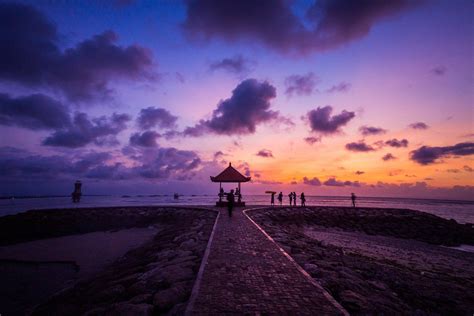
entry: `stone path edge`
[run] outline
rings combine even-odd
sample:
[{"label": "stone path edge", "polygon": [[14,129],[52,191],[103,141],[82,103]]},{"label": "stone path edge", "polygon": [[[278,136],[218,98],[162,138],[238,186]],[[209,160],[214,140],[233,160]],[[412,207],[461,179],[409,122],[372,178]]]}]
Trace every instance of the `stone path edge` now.
[{"label": "stone path edge", "polygon": [[[349,316],[350,315],[347,310],[335,300],[333,296],[328,292],[306,271],[281,247],[278,244],[271,236],[267,234],[265,230],[258,225],[247,213],[248,211],[266,210],[269,208],[267,207],[260,207],[258,208],[254,208],[243,210],[243,214],[266,236],[266,238],[270,240],[279,250],[286,257],[292,262],[299,272],[301,272],[316,288],[320,289],[328,301],[336,308],[345,316]],[[211,235],[212,236],[214,230]]]},{"label": "stone path edge", "polygon": [[204,270],[207,264],[209,253],[210,255],[210,250],[219,218],[220,214],[219,210],[205,209],[206,210],[213,211],[217,213],[217,215],[210,235],[200,266],[197,276],[192,289],[191,295],[186,308],[184,315],[192,315],[192,311],[194,306],[195,301],[198,295]]}]

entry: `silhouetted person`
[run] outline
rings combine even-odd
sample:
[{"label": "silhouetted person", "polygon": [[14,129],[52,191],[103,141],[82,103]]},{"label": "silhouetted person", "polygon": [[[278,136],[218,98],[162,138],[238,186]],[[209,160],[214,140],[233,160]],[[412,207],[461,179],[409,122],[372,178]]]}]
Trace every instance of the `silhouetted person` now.
[{"label": "silhouetted person", "polygon": [[353,193],[351,193],[351,198],[353,207],[355,208],[356,206],[355,202],[356,200],[356,195]]},{"label": "silhouetted person", "polygon": [[227,198],[228,204],[227,202],[228,209],[228,213],[230,218],[232,215],[232,211],[234,206],[235,198],[234,194],[234,190],[232,190],[227,194]]},{"label": "silhouetted person", "polygon": [[81,190],[82,184],[79,180],[75,182],[74,186],[74,190],[71,194],[73,203],[77,203],[80,202],[80,201],[82,194]]},{"label": "silhouetted person", "polygon": [[306,200],[304,192],[302,192],[300,196],[301,202],[301,206],[305,206],[305,202]]},{"label": "silhouetted person", "polygon": [[283,198],[283,195],[281,191],[278,196],[278,200],[281,207],[282,204]]},{"label": "silhouetted person", "polygon": [[220,191],[218,195],[219,197],[219,202],[222,202],[222,199],[225,193],[224,194],[224,190],[221,186]]},{"label": "silhouetted person", "polygon": [[288,195],[289,199],[289,205],[292,206],[293,198],[293,194],[291,191]]},{"label": "silhouetted person", "polygon": [[242,194],[241,196],[239,188],[236,188],[235,192],[235,196],[237,196],[238,200],[239,205],[241,202]]},{"label": "silhouetted person", "polygon": [[296,192],[294,192],[292,193],[293,201],[293,205],[296,206],[296,202],[297,196]]},{"label": "silhouetted person", "polygon": [[275,196],[276,192],[272,192],[271,195],[271,205],[274,205],[275,201]]}]

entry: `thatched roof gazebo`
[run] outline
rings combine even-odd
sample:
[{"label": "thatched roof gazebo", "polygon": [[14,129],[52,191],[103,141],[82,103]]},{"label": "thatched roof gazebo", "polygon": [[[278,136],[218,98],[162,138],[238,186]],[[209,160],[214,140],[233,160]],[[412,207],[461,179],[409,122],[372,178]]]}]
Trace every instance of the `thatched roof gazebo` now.
[{"label": "thatched roof gazebo", "polygon": [[243,175],[238,171],[229,163],[228,167],[215,177],[210,176],[211,182],[219,182],[220,186],[219,193],[219,200],[220,201],[216,202],[216,206],[226,206],[227,202],[222,200],[223,194],[222,183],[238,183],[239,194],[235,196],[239,199],[235,204],[235,206],[245,206],[245,202],[241,202],[241,183],[250,181],[252,177],[247,177]]}]

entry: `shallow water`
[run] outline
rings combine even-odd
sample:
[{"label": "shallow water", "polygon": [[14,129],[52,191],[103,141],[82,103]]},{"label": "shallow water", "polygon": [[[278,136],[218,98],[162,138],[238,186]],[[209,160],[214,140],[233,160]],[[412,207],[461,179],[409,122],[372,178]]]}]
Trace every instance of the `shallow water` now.
[{"label": "shallow water", "polygon": [[[0,200],[0,216],[18,213],[32,209],[63,208],[75,208],[105,206],[128,206],[151,205],[213,205],[216,200],[216,196],[202,195],[197,195],[193,196],[189,195],[180,196],[178,199],[174,199],[172,195],[138,195],[136,196],[83,196],[81,203],[75,204],[71,202],[70,197],[47,197],[41,198],[7,199]],[[426,199],[381,198],[373,197],[359,197],[357,201],[357,206],[364,207],[396,208],[418,210],[433,214],[448,219],[453,219],[460,223],[474,223],[474,201],[461,201]],[[351,206],[351,202],[348,197],[326,196],[307,196],[306,206],[320,205],[323,206]],[[244,199],[248,205],[268,205],[270,199],[269,195],[245,195]],[[286,196],[283,202],[288,206],[288,199]]]}]

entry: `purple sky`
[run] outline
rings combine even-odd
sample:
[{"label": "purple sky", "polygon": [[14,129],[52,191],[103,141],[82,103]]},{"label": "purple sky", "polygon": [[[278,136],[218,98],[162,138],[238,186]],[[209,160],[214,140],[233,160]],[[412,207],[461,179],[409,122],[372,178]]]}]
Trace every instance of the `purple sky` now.
[{"label": "purple sky", "polygon": [[296,191],[319,195],[347,195],[351,192],[361,195],[471,199],[474,194],[473,160],[474,150],[474,67],[473,63],[474,3],[468,0],[444,1],[387,0],[279,1],[200,1],[88,1],[80,2],[22,1],[0,2],[0,195],[69,194],[75,179],[83,180],[85,194],[124,194],[215,193],[217,186],[209,181],[231,162],[254,181],[244,185],[245,192],[259,194],[267,190]]}]

